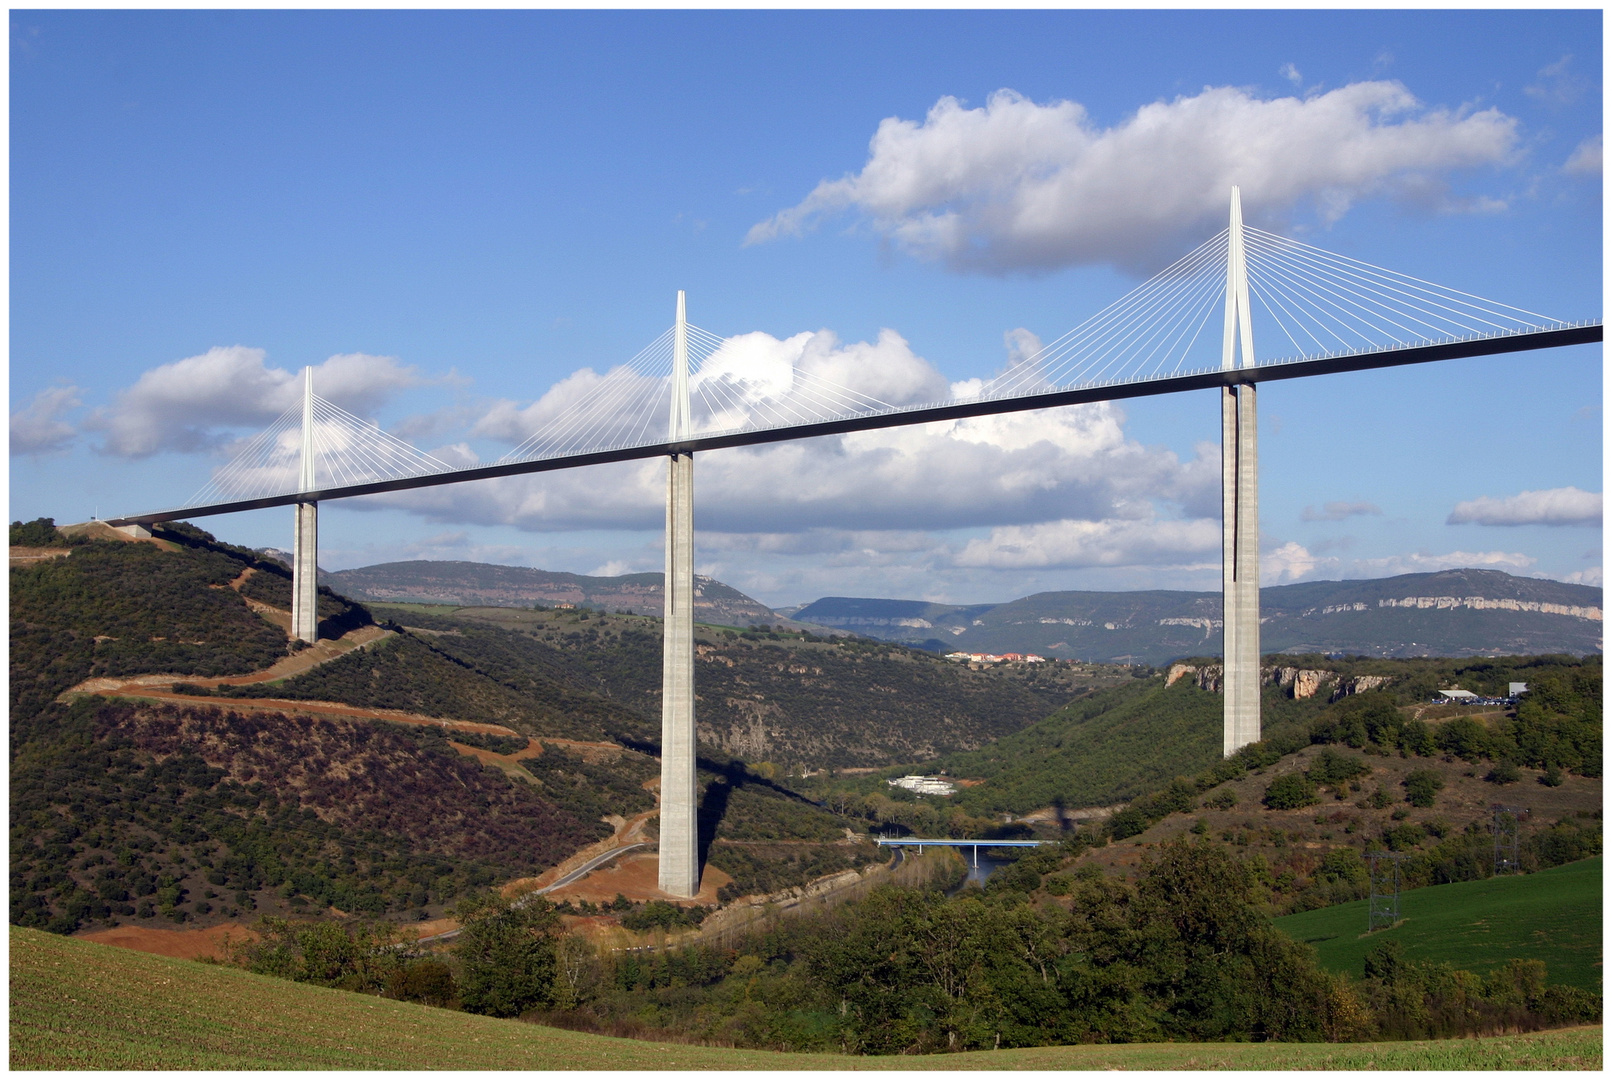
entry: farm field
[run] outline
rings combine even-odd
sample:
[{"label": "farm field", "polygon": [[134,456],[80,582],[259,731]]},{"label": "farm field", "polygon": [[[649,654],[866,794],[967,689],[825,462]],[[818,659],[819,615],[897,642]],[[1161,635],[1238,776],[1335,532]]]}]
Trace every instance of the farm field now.
[{"label": "farm field", "polygon": [[222,966],[170,959],[15,927],[10,932],[10,1064],[13,1069],[768,1069],[1398,1069],[1601,1069],[1603,1032],[1599,1026],[1489,1039],[1335,1045],[1251,1044],[1152,1044],[1039,1048],[925,1057],[854,1057],[721,1049],[609,1038],[475,1016],[277,980]]},{"label": "farm field", "polygon": [[1357,901],[1279,918],[1274,923],[1289,935],[1316,948],[1323,967],[1361,977],[1366,953],[1385,941],[1400,940],[1407,959],[1446,963],[1482,974],[1515,958],[1544,960],[1549,981],[1602,992],[1602,856],[1530,874],[1427,887],[1400,894],[1401,924],[1366,936],[1367,901]]}]

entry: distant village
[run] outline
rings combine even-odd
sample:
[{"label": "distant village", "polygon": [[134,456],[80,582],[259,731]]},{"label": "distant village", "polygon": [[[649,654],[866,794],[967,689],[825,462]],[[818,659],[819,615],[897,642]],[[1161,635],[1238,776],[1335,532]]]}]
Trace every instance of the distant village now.
[{"label": "distant village", "polygon": [[991,664],[1004,662],[1037,663],[1046,662],[1046,658],[1035,654],[1015,653],[1008,653],[999,655],[982,653],[954,652],[945,655],[945,659],[955,662],[965,663],[969,662]]}]

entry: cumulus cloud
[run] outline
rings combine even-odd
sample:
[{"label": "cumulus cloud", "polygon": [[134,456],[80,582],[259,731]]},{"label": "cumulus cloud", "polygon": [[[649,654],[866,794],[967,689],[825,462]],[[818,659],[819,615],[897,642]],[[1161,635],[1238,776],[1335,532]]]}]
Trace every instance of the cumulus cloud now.
[{"label": "cumulus cloud", "polygon": [[1562,581],[1596,587],[1603,587],[1603,576],[1602,567],[1596,566],[1580,571],[1572,572],[1561,577]]},{"label": "cumulus cloud", "polygon": [[65,449],[70,444],[76,433],[72,425],[62,419],[63,414],[81,405],[80,390],[75,386],[56,386],[40,391],[26,408],[11,413],[9,422],[10,450],[13,455],[28,454],[36,455]]},{"label": "cumulus cloud", "polygon": [[[260,427],[270,423],[299,400],[302,390],[301,373],[267,366],[265,350],[238,346],[211,348],[205,353],[147,370],[134,385],[119,392],[111,405],[95,411],[84,426],[104,433],[103,452],[126,457],[145,457],[164,450],[186,452],[211,449],[229,442],[231,429]],[[332,356],[313,370],[316,394],[360,415],[373,409],[396,391],[420,383],[414,368],[402,366],[395,358],[357,353]]]},{"label": "cumulus cloud", "polygon": [[[775,533],[814,529],[897,530],[954,529],[1058,520],[1147,519],[1156,499],[1176,504],[1191,517],[1218,512],[1218,448],[1208,443],[1190,461],[1125,437],[1123,411],[1116,403],[1101,403],[702,453],[696,465],[696,517],[702,531]],[[894,331],[884,330],[871,342],[843,342],[826,330],[779,339],[758,332],[733,339],[694,373],[696,427],[733,428],[805,407],[826,379],[858,395],[897,405],[948,399],[954,388]],[[664,464],[658,460],[494,480],[387,497],[436,520],[505,524],[535,531],[602,527],[657,528],[664,512]],[[477,433],[516,442],[557,422],[599,376],[579,371],[531,405],[500,401],[477,423]],[[1016,331],[1009,339],[1009,372],[1037,343]],[[468,448],[432,450],[437,457],[463,465]]]},{"label": "cumulus cloud", "polygon": [[1563,166],[1563,171],[1569,174],[1599,176],[1603,170],[1602,162],[1603,156],[1602,135],[1598,133],[1585,139],[1580,142]]},{"label": "cumulus cloud", "polygon": [[1321,572],[1333,570],[1339,565],[1339,559],[1313,553],[1302,545],[1291,541],[1261,553],[1259,567],[1262,586],[1315,578]]},{"label": "cumulus cloud", "polygon": [[1602,494],[1570,487],[1522,492],[1515,495],[1500,497],[1483,496],[1476,499],[1458,503],[1447,518],[1447,524],[1472,523],[1495,526],[1543,525],[1557,526],[1598,525],[1602,519]]},{"label": "cumulus cloud", "polygon": [[1308,522],[1326,521],[1331,522],[1340,521],[1352,516],[1382,515],[1381,509],[1373,503],[1362,501],[1349,502],[1343,501],[1332,501],[1324,504],[1321,510],[1317,511],[1311,506],[1306,506],[1301,513],[1301,520]]},{"label": "cumulus cloud", "polygon": [[800,233],[827,216],[859,210],[883,237],[921,258],[942,261],[955,269],[1000,272],[1103,263],[1140,271],[1160,264],[1224,222],[1230,186],[1240,185],[1249,220],[1274,224],[1303,204],[1315,204],[1324,219],[1335,220],[1359,199],[1387,191],[1424,202],[1444,191],[1441,176],[1453,170],[1504,162],[1517,144],[1517,121],[1493,109],[1473,111],[1425,108],[1398,82],[1371,80],[1313,96],[1260,99],[1244,89],[1224,87],[1149,105],[1113,128],[1098,128],[1076,101],[1035,103],[1010,90],[997,91],[982,108],[967,108],[952,96],[939,99],[922,122],[891,117],[880,122],[861,173],[821,182],[802,202],[751,228],[747,244]]}]

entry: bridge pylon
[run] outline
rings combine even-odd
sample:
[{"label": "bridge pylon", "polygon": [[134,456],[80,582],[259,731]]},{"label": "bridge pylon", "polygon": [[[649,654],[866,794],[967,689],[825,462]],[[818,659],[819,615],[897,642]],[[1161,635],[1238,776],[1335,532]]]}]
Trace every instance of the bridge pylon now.
[{"label": "bridge pylon", "polygon": [[[1223,542],[1222,558],[1224,675],[1223,682],[1223,754],[1227,756],[1261,738],[1258,477],[1256,394],[1253,381],[1225,385],[1221,390]],[[1248,279],[1239,188],[1233,186],[1231,196],[1222,370],[1254,367],[1254,359]]]},{"label": "bridge pylon", "polygon": [[674,448],[691,433],[688,350],[685,292],[677,293],[669,434],[674,450],[668,455],[665,558],[662,738],[662,772],[660,794],[659,889],[669,895],[692,898],[698,894],[701,880],[697,832],[696,735],[694,680],[694,604],[693,453]]},{"label": "bridge pylon", "polygon": [[[317,584],[317,502],[313,500],[295,502],[294,507],[292,633],[296,639],[310,643],[318,641]],[[305,366],[300,456],[299,492],[314,491],[316,486],[314,422],[313,369]]]}]

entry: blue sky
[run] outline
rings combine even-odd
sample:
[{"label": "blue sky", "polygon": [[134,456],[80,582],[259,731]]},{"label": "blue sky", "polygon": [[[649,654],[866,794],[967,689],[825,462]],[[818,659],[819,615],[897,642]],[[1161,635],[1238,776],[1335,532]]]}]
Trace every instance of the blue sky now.
[{"label": "blue sky", "polygon": [[[1223,204],[1226,176],[1242,177],[1249,220],[1369,262],[1565,319],[1601,316],[1600,12],[1087,13],[720,13],[12,12],[11,17],[11,514],[71,521],[182,503],[222,462],[217,447],[277,416],[289,374],[345,356],[350,406],[426,448],[456,447],[487,461],[518,439],[521,413],[576,369],[624,362],[668,326],[675,289],[688,290],[691,320],[721,335],[832,332],[843,355],[920,363],[949,381],[989,376],[1006,362],[1011,331],[1051,340],[1133,286],[1162,252],[1184,252],[1219,227],[1196,211],[1164,209],[1183,190]],[[1022,461],[1025,429],[811,450],[802,460],[722,451],[696,466],[701,568],[775,605],[839,594],[996,601],[1048,588],[1215,587],[1214,396],[1193,393],[1044,422],[1043,487],[1003,493],[987,462]],[[1601,400],[1600,350],[1580,348],[1280,384],[1261,390],[1262,530],[1267,582],[1475,565],[1600,584]],[[333,569],[401,558],[472,558],[588,573],[659,568],[653,476],[620,468],[372,506],[325,504],[321,563]],[[1031,195],[1000,178],[1016,168],[1069,181],[1043,242],[999,226],[990,209]],[[289,546],[290,512],[276,509],[201,522],[235,543]],[[1124,149],[1144,108],[1155,108],[1163,141],[1102,165],[1100,147]],[[1206,152],[1188,109],[1220,102],[1225,151]],[[959,454],[946,500],[923,467],[941,452]],[[926,230],[934,213],[957,213],[965,226],[955,243]],[[1014,116],[1040,127],[1029,149],[1013,148]],[[869,149],[891,117],[913,138]],[[1285,99],[1294,118],[1277,131],[1265,119]],[[822,486],[822,451],[847,475]],[[852,481],[859,453],[887,464]]]}]

